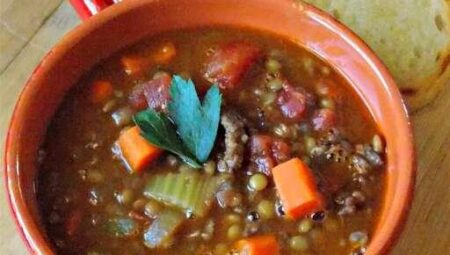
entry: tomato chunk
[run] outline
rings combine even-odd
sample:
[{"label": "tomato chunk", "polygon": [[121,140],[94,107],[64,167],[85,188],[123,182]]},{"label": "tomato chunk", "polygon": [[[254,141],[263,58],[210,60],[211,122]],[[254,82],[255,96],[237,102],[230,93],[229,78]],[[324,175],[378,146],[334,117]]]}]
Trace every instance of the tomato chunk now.
[{"label": "tomato chunk", "polygon": [[251,137],[251,144],[250,142],[251,150],[251,158],[254,163],[257,170],[267,175],[271,175],[271,169],[275,166],[275,162],[273,158],[271,149],[273,138],[267,135],[255,135]]},{"label": "tomato chunk", "polygon": [[319,109],[314,112],[312,119],[312,125],[315,131],[324,131],[328,130],[332,128],[336,125],[337,119],[336,115],[334,111],[329,109]]},{"label": "tomato chunk", "polygon": [[304,90],[304,89],[300,87],[296,87],[292,86],[288,81],[284,81],[283,88],[278,94],[277,102],[284,117],[293,121],[300,121],[304,119],[306,115],[307,111],[307,106],[314,103],[314,99],[312,95]]},{"label": "tomato chunk", "polygon": [[260,49],[250,43],[244,42],[233,42],[221,46],[217,49],[214,52],[207,61],[205,70],[203,76],[209,81],[213,83],[217,83],[221,89],[232,89],[236,87],[252,65],[252,64],[256,62],[260,56]]},{"label": "tomato chunk", "polygon": [[272,150],[272,154],[277,164],[279,164],[286,161],[290,159],[291,152],[291,148],[290,147],[287,143],[279,139],[275,139],[273,143],[271,148]]},{"label": "tomato chunk", "polygon": [[290,159],[291,149],[289,145],[280,139],[274,138],[268,135],[262,135],[258,134],[251,137],[251,158],[257,170],[267,175],[271,175],[271,169],[277,164],[279,164],[289,159]]},{"label": "tomato chunk", "polygon": [[170,100],[170,91],[171,77],[169,74],[162,72],[164,73],[157,73],[153,78],[153,79],[143,84],[137,86],[131,93],[129,97],[129,101],[133,107],[139,110],[142,110],[148,107],[157,111],[164,111],[167,109],[167,105]]}]

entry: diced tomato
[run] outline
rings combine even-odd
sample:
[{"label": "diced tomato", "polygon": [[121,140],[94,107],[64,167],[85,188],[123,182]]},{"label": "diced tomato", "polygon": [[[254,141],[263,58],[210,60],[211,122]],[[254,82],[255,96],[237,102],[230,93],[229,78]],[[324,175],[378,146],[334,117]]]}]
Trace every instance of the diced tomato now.
[{"label": "diced tomato", "polygon": [[251,139],[251,152],[255,154],[269,154],[273,140],[273,139],[271,136],[267,135],[253,135]]},{"label": "diced tomato", "polygon": [[253,135],[251,138],[251,144],[250,142],[251,149],[251,153],[252,161],[255,162],[255,167],[261,172],[267,175],[271,175],[271,170],[275,165],[283,162],[290,159],[291,149],[289,145],[280,139],[277,139],[267,135]]},{"label": "diced tomato", "polygon": [[167,109],[167,105],[170,100],[170,94],[171,76],[166,73],[160,73],[151,81],[149,83],[144,89],[144,94],[146,98],[149,107],[155,110],[160,111],[164,111]]},{"label": "diced tomato", "polygon": [[306,115],[308,105],[312,104],[314,100],[312,95],[306,92],[303,88],[299,87],[295,87],[291,85],[286,81],[283,84],[283,88],[278,94],[277,102],[284,117],[285,117],[293,121],[301,121]]},{"label": "diced tomato", "polygon": [[133,107],[139,110],[145,109],[147,106],[157,111],[165,111],[168,103],[170,99],[170,92],[171,76],[166,73],[157,73],[153,79],[143,84],[137,86],[131,93],[129,97],[129,101]]},{"label": "diced tomato", "polygon": [[315,130],[320,131],[324,131],[328,130],[332,128],[336,125],[337,118],[335,113],[333,110],[327,109],[319,109],[314,112],[312,119],[312,125],[314,129]]},{"label": "diced tomato", "polygon": [[257,169],[261,172],[267,175],[271,175],[271,169],[275,166],[275,162],[272,156],[272,146],[273,138],[267,135],[256,135],[252,136],[250,145],[251,147],[252,162],[254,162]]},{"label": "diced tomato", "polygon": [[291,153],[291,149],[289,145],[285,142],[279,139],[276,139],[273,143],[271,149],[272,147],[272,152],[273,156],[277,163],[278,164],[279,164],[286,161],[290,159]]},{"label": "diced tomato", "polygon": [[207,61],[204,76],[207,80],[213,83],[217,83],[221,89],[232,89],[236,87],[240,81],[250,68],[252,64],[256,62],[260,56],[260,49],[252,44],[244,42],[233,42],[221,46],[217,49],[214,52]]},{"label": "diced tomato", "polygon": [[136,109],[141,110],[145,109],[147,106],[147,102],[144,93],[144,86],[148,83],[143,83],[145,84],[140,84],[134,87],[129,96],[129,101],[132,106]]}]

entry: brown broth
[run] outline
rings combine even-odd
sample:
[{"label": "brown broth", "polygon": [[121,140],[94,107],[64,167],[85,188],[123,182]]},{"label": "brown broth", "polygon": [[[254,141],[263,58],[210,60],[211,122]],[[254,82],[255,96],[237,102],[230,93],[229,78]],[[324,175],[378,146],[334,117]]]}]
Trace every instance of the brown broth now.
[{"label": "brown broth", "polygon": [[[315,86],[320,79],[333,81],[334,107],[337,117],[336,127],[350,144],[371,144],[372,138],[378,132],[375,124],[361,101],[344,80],[321,60],[288,40],[266,33],[244,29],[214,27],[191,30],[175,31],[156,35],[107,59],[87,74],[67,96],[49,127],[42,151],[45,155],[41,163],[38,179],[38,199],[42,218],[48,238],[59,254],[179,254],[217,254],[216,246],[221,243],[230,249],[235,241],[228,238],[227,233],[230,224],[225,223],[225,216],[232,213],[238,215],[244,228],[247,213],[255,209],[258,202],[264,199],[275,202],[277,198],[276,189],[270,180],[268,188],[260,192],[250,192],[247,187],[249,170],[245,167],[234,173],[238,189],[243,196],[240,209],[222,208],[215,204],[207,217],[200,219],[186,219],[175,237],[175,242],[170,248],[151,250],[143,245],[142,230],[153,221],[148,218],[138,222],[139,233],[133,237],[119,238],[105,233],[105,221],[116,216],[128,217],[130,211],[135,210],[133,203],[139,199],[149,201],[142,195],[145,184],[157,173],[176,172],[180,165],[170,166],[167,153],[141,174],[131,174],[111,150],[123,127],[115,125],[111,117],[111,112],[105,113],[102,109],[105,104],[92,104],[89,100],[89,86],[95,79],[112,81],[115,92],[115,110],[128,105],[128,96],[135,85],[150,79],[158,69],[192,78],[199,90],[210,85],[200,75],[207,57],[206,52],[221,43],[235,41],[248,41],[256,45],[267,55],[273,55],[281,64],[284,77],[297,86],[302,86],[308,93],[316,94]],[[379,211],[383,187],[384,166],[376,168],[363,178],[364,184],[354,181],[355,175],[346,164],[314,162],[310,166],[319,178],[319,186],[328,200],[325,221],[315,222],[312,230],[303,234],[298,233],[298,225],[304,218],[293,221],[277,216],[269,220],[258,220],[258,234],[274,234],[281,248],[281,254],[352,254],[354,247],[349,240],[350,233],[363,230],[371,238]],[[273,131],[281,122],[290,127],[300,123],[287,122],[277,109],[276,103],[270,104],[264,111],[268,118],[262,126],[255,110],[261,107],[261,100],[256,98],[254,91],[261,88],[264,63],[259,62],[245,75],[238,90],[224,92],[224,108],[236,110],[260,132],[276,136]],[[138,77],[127,75],[120,64],[120,58],[125,55],[148,56],[165,42],[173,42],[178,54],[169,64],[150,67],[148,72]],[[350,193],[356,190],[363,192],[366,200],[354,214],[342,216],[338,215],[338,206],[334,201],[339,193]],[[301,158],[308,156],[303,145],[305,137],[313,137],[317,140],[327,134],[322,132],[300,133],[296,137],[287,135],[281,138],[292,146],[296,143],[302,147],[291,155]],[[295,251],[290,248],[289,239],[298,235],[304,236],[309,244],[307,251]],[[202,231],[206,222],[214,221],[214,233],[208,241],[194,235],[196,231]],[[130,203],[122,204],[117,201],[115,193],[130,189],[133,194]],[[338,191],[329,192],[329,182],[338,183]],[[210,158],[214,160],[222,146],[218,145]],[[223,131],[219,131],[218,143],[223,143]],[[244,165],[248,165],[249,157],[247,152]],[[72,234],[69,225],[76,226]]]}]

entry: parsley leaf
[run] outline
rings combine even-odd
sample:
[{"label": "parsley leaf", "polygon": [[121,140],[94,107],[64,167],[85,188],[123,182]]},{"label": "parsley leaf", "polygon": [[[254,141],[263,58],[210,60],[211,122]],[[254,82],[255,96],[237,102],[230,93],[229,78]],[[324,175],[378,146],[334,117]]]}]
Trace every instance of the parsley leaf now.
[{"label": "parsley leaf", "polygon": [[177,135],[175,128],[169,118],[163,113],[159,113],[151,109],[147,109],[136,114],[133,118],[134,122],[138,125],[142,132],[141,135],[153,144],[157,146],[173,153],[179,156],[183,161],[189,165],[194,168],[200,168],[201,166],[184,145],[180,140]]},{"label": "parsley leaf", "polygon": [[197,94],[192,80],[184,80],[182,77],[175,75],[172,80],[170,91],[172,99],[168,107],[170,116],[177,126],[177,130],[182,140],[191,153],[201,162],[206,162],[213,147],[217,134],[220,116],[222,97],[217,85],[212,85],[205,96],[202,105]]}]

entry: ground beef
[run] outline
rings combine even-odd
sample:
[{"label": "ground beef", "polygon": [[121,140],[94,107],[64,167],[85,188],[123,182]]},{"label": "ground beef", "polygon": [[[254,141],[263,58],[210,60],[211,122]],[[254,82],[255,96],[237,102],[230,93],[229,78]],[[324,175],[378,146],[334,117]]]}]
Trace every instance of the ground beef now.
[{"label": "ground beef", "polygon": [[338,206],[338,215],[342,216],[351,215],[353,214],[364,207],[366,200],[366,198],[364,194],[360,191],[354,191],[351,193],[343,193],[339,194],[335,200],[335,202]]},{"label": "ground beef", "polygon": [[332,128],[325,136],[318,140],[317,146],[312,149],[311,153],[313,158],[318,160],[322,160],[334,162],[339,163],[347,163],[350,159],[351,155],[354,150],[352,145],[348,141],[341,137],[338,131]]},{"label": "ground beef", "polygon": [[240,168],[242,165],[245,147],[245,145],[248,139],[244,126],[244,122],[240,116],[237,113],[230,111],[223,113],[221,119],[221,123],[225,130],[225,151],[219,158],[217,169],[221,172],[231,172],[235,170]]}]

